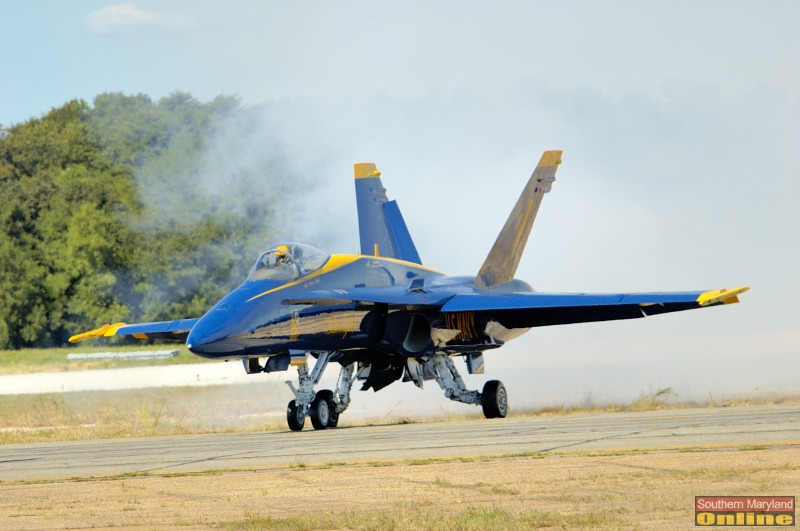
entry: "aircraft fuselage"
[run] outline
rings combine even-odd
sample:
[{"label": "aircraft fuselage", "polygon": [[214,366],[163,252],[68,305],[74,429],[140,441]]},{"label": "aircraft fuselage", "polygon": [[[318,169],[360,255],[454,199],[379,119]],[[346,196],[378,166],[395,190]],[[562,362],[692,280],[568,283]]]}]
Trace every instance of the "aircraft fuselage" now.
[{"label": "aircraft fuselage", "polygon": [[438,313],[395,308],[389,303],[340,300],[292,301],[291,298],[319,290],[345,290],[349,288],[377,288],[393,286],[404,287],[417,280],[427,293],[434,289],[445,298],[470,289],[471,279],[447,277],[426,267],[394,259],[357,255],[333,255],[321,268],[287,282],[268,280],[248,280],[218,303],[199,320],[187,338],[187,345],[192,352],[202,357],[218,359],[237,359],[246,356],[271,356],[293,350],[316,351],[334,350],[375,349],[410,356],[430,355],[438,348],[431,330],[452,329],[456,323],[462,337],[456,342],[481,344],[486,342],[471,316],[445,317]]}]

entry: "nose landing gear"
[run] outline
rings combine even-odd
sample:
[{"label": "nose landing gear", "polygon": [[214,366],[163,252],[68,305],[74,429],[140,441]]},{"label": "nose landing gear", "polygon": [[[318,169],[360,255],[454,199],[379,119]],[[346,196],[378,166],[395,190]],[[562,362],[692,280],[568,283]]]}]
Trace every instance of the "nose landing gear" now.
[{"label": "nose landing gear", "polygon": [[290,380],[286,382],[295,395],[295,399],[289,402],[287,409],[287,421],[289,428],[293,431],[301,431],[305,424],[305,418],[309,416],[314,429],[318,430],[338,427],[339,415],[345,411],[349,405],[351,388],[354,381],[353,375],[355,363],[342,366],[335,391],[325,389],[314,392],[313,388],[320,380],[330,359],[334,352],[324,352],[319,354],[313,369],[309,375],[308,365],[305,360],[297,365],[299,385],[296,389]]}]

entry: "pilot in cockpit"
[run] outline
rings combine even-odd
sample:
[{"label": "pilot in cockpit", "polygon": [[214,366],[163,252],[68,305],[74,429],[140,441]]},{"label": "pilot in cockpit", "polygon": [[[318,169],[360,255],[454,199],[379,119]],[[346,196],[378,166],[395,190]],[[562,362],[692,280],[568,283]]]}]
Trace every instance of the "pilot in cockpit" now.
[{"label": "pilot in cockpit", "polygon": [[248,277],[248,280],[290,280],[320,268],[330,256],[317,249],[299,244],[280,244],[269,249],[262,254]]},{"label": "pilot in cockpit", "polygon": [[284,270],[290,270],[294,271],[294,265],[289,255],[290,249],[285,245],[281,245],[276,247],[275,254],[275,259],[274,268],[278,268]]},{"label": "pilot in cockpit", "polygon": [[287,254],[289,252],[289,248],[285,245],[281,245],[276,248],[276,264],[287,264],[289,260]]}]

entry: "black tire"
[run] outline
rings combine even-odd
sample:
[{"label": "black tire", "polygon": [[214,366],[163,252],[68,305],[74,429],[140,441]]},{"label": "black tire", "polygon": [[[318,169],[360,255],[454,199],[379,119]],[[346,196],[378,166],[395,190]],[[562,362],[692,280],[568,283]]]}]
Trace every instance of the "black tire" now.
[{"label": "black tire", "polygon": [[295,431],[300,431],[303,429],[305,421],[305,416],[303,413],[303,408],[299,406],[296,400],[289,401],[287,408],[287,420],[290,430]]},{"label": "black tire", "polygon": [[320,390],[316,395],[311,404],[309,414],[314,429],[319,430],[326,429],[330,424],[331,415],[332,393],[330,390]]},{"label": "black tire", "polygon": [[330,406],[328,428],[336,428],[338,425],[339,413],[335,411],[335,405],[331,404]]},{"label": "black tire", "polygon": [[328,401],[329,407],[329,417],[328,428],[337,428],[338,424],[340,413],[336,411],[336,404],[333,398],[333,391],[324,390],[320,392],[326,393],[326,397]]},{"label": "black tire", "polygon": [[506,390],[502,382],[495,380],[490,380],[485,383],[481,397],[481,404],[485,418],[504,418],[508,410],[508,400]]}]

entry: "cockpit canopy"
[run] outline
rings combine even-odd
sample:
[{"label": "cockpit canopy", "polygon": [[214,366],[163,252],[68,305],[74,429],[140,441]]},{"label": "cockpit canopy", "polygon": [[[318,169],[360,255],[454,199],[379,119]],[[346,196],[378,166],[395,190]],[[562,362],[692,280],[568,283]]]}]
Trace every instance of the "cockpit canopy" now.
[{"label": "cockpit canopy", "polygon": [[322,267],[329,259],[330,255],[312,246],[296,243],[282,243],[268,248],[259,258],[247,278],[248,281],[263,280],[289,281],[309,273]]}]

